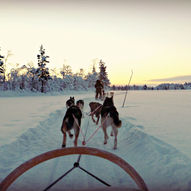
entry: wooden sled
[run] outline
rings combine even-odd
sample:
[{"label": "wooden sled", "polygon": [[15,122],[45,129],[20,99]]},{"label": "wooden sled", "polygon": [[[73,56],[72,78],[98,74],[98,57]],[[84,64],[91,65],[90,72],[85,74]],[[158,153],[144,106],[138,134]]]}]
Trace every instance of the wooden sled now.
[{"label": "wooden sled", "polygon": [[135,182],[139,189],[143,191],[148,191],[148,189],[144,181],[141,177],[132,166],[127,163],[126,161],[115,155],[109,152],[94,148],[88,147],[68,147],[70,148],[58,149],[54,150],[44,153],[33,158],[29,160],[22,164],[10,173],[0,184],[0,191],[4,191],[7,190],[10,185],[20,176],[28,170],[37,165],[48,160],[62,156],[78,154],[83,155],[90,155],[99,157],[110,161],[114,163],[120,167],[125,171],[126,171]]}]

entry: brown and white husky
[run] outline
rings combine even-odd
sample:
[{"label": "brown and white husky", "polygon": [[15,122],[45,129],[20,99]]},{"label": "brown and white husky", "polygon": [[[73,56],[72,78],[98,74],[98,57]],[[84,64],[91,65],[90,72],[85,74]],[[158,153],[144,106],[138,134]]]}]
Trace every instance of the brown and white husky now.
[{"label": "brown and white husky", "polygon": [[[101,112],[102,104],[101,104],[97,102],[91,102],[89,103],[90,109],[90,113],[91,111],[90,116],[91,116],[94,123],[96,123],[97,126],[100,118]],[[94,118],[94,114],[96,116],[97,120],[97,122]]]},{"label": "brown and white husky", "polygon": [[113,100],[113,96],[111,97],[106,97],[103,104],[101,111],[101,121],[102,127],[104,134],[104,144],[107,144],[108,137],[107,132],[107,127],[110,126],[112,127],[111,137],[112,136],[114,135],[114,149],[117,149],[117,142],[118,128],[120,128],[122,124],[121,120],[119,120],[119,115],[115,106],[114,105]]}]

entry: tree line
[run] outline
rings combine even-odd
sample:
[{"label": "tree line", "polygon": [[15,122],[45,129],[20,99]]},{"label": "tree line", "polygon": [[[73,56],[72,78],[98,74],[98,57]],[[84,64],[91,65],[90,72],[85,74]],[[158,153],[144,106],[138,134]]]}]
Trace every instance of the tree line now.
[{"label": "tree line", "polygon": [[53,91],[76,90],[85,90],[93,88],[95,84],[97,79],[101,80],[105,88],[109,88],[112,90],[154,90],[187,89],[191,89],[191,83],[186,82],[183,84],[167,83],[163,83],[156,86],[155,87],[146,85],[129,85],[131,86],[126,85],[122,86],[114,85],[110,86],[110,81],[108,77],[108,74],[106,70],[106,64],[101,59],[99,62],[99,71],[97,72],[93,64],[92,71],[85,75],[83,68],[77,73],[74,74],[70,65],[63,64],[63,68],[59,70],[55,69],[51,69],[47,66],[49,57],[46,55],[45,50],[41,44],[39,54],[37,54],[37,67],[35,67],[33,63],[29,63],[20,67],[17,64],[16,67],[12,68],[8,71],[7,68],[7,61],[12,54],[9,50],[6,56],[0,55],[0,91],[4,91],[9,90],[13,91],[22,90],[37,92],[44,92],[42,93]]},{"label": "tree line", "polygon": [[7,60],[10,55],[11,57],[11,53],[9,50],[7,56],[0,55],[0,90],[3,91],[10,90],[14,91],[19,90],[24,90],[36,92],[43,92],[43,93],[52,91],[75,90],[86,90],[90,88],[94,88],[97,78],[103,82],[105,88],[109,87],[110,83],[106,69],[106,64],[101,59],[99,62],[99,71],[97,72],[94,64],[92,70],[86,76],[83,69],[80,69],[80,72],[74,74],[72,71],[71,66],[64,64],[62,69],[58,70],[54,69],[50,70],[48,66],[49,62],[49,56],[47,56],[45,50],[41,44],[39,54],[37,54],[37,67],[34,67],[34,64],[32,63],[19,67],[11,68],[10,72],[7,69]]},{"label": "tree line", "polygon": [[144,85],[129,85],[131,86],[123,85],[125,86],[121,85],[117,86],[118,85],[113,85],[111,86],[111,90],[123,90],[121,91],[126,90],[178,90],[191,89],[191,82],[185,82],[184,84],[172,83],[163,83],[158,85],[154,87],[155,86],[147,86],[146,84]]}]

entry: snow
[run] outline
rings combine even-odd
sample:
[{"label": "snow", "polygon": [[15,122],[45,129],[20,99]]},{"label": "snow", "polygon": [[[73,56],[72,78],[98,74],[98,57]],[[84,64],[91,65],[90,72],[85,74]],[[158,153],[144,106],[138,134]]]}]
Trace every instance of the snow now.
[{"label": "snow", "polygon": [[[191,108],[191,90],[155,91],[129,91],[127,95],[126,103],[123,109],[122,104],[124,97],[124,92],[115,92],[114,101],[123,124],[119,130],[118,139],[118,150],[113,150],[114,139],[110,137],[107,145],[103,145],[103,133],[101,128],[87,144],[88,147],[93,147],[113,153],[125,160],[134,167],[144,180],[150,190],[187,191],[191,190],[191,151],[189,147],[191,144],[190,136],[191,132],[190,126],[191,122],[190,114]],[[91,101],[95,101],[94,96],[94,92],[72,92],[68,91],[61,95],[47,95],[37,94],[37,96],[31,95],[14,94],[8,93],[9,97],[5,97],[6,93],[0,99],[1,110],[0,111],[1,120],[0,129],[0,181],[2,181],[11,171],[24,162],[42,153],[61,147],[62,139],[62,135],[60,129],[63,117],[66,111],[65,103],[69,96],[75,96],[75,100],[84,99],[85,103],[84,112],[85,116],[82,120],[82,130],[85,131],[88,126],[87,135],[88,139],[97,127],[86,114],[90,110],[88,104]],[[57,158],[45,162],[33,168],[25,173],[12,184],[9,190],[42,190],[72,167],[78,156],[72,155]],[[81,166],[105,181],[115,187],[122,189],[126,187],[138,189],[131,178],[120,168],[116,165],[106,160],[96,157],[82,155],[80,162]],[[106,187],[79,169],[76,169],[68,175],[63,179],[50,190],[86,190]],[[73,140],[67,138],[67,147],[73,146]],[[80,134],[78,143],[81,147],[83,138]],[[110,134],[110,128],[107,133]]]}]

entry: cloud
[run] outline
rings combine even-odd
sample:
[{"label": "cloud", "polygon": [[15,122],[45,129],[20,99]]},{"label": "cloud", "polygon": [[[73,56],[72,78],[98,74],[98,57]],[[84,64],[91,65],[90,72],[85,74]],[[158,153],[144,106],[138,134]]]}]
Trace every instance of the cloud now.
[{"label": "cloud", "polygon": [[186,82],[191,81],[191,75],[186,75],[182,76],[178,76],[166,78],[156,79],[147,80],[150,82],[179,82],[177,81],[181,82],[179,81]]}]

